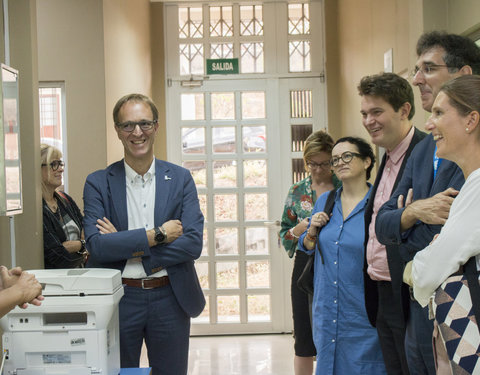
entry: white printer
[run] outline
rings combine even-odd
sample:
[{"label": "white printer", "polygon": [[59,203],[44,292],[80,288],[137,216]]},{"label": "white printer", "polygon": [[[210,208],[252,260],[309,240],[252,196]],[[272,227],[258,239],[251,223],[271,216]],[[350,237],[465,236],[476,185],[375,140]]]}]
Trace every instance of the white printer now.
[{"label": "white printer", "polygon": [[32,270],[27,272],[33,273],[42,285],[45,298],[40,306],[29,305],[27,309],[17,307],[0,320],[0,324],[3,331],[3,348],[6,355],[4,366],[4,375],[90,375],[94,374],[107,375],[118,375],[120,370],[118,304],[123,294],[120,271],[111,269],[56,269],[52,270]]}]

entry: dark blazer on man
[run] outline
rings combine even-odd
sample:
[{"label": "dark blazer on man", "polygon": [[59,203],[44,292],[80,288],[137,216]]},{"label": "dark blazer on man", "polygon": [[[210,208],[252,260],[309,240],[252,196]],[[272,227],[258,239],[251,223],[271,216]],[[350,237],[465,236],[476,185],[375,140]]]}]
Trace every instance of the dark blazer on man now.
[{"label": "dark blazer on man", "polygon": [[[145,228],[128,230],[127,198],[124,160],[119,161],[102,170],[96,171],[88,176],[84,188],[84,222],[85,236],[90,256],[87,266],[94,267],[114,268],[123,271],[127,260],[134,257],[141,257],[144,269],[148,276],[166,268],[173,292],[179,304],[189,317],[199,316],[205,305],[205,299],[193,263],[201,255],[203,240],[203,225],[204,219],[200,209],[195,184],[188,170],[171,163],[156,159],[155,164],[156,193],[154,213],[154,226],[160,226],[168,220],[177,219],[181,221],[184,233],[173,242],[149,247]],[[96,226],[96,219],[107,217],[117,229],[117,233],[100,234]]]},{"label": "dark blazer on man", "polygon": [[[365,302],[368,318],[373,327],[376,325],[376,319],[378,311],[378,292],[376,282],[371,279],[367,272],[368,267],[366,254],[369,235],[369,228],[373,212],[374,201],[380,180],[382,176],[386,161],[386,154],[382,159],[370,197],[365,210],[365,253],[364,272],[365,294]],[[408,286],[403,283],[403,273],[404,263],[398,252],[398,245],[388,245],[386,247],[388,264],[390,273],[393,292],[395,300],[399,301],[399,305],[403,306],[403,310],[404,320],[406,321],[408,314],[408,301],[409,295]],[[415,128],[413,136],[401,165],[392,189],[393,193],[402,177],[407,161],[414,148],[427,134]]]},{"label": "dark blazer on man", "polygon": [[381,208],[378,213],[375,228],[378,241],[385,245],[398,245],[400,255],[405,262],[412,260],[416,253],[426,247],[432,240],[435,235],[440,232],[442,226],[426,224],[419,221],[411,228],[404,232],[401,231],[401,218],[404,208],[397,209],[397,201],[400,194],[406,197],[409,189],[413,189],[413,201],[429,198],[451,187],[459,191],[465,182],[463,172],[456,164],[448,160],[443,160],[438,168],[437,175],[434,180],[432,162],[435,146],[435,142],[431,133],[419,143],[408,159],[404,174],[396,189],[390,198]]}]

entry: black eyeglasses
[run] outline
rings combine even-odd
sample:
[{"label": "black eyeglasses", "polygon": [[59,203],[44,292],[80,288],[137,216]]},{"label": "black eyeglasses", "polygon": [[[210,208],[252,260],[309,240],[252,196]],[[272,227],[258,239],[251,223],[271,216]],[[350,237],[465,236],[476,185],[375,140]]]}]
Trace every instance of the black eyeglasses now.
[{"label": "black eyeglasses", "polygon": [[117,127],[121,130],[129,133],[134,131],[137,125],[139,126],[142,131],[148,131],[152,129],[155,125],[157,122],[157,120],[147,121],[149,120],[143,120],[141,121],[135,122],[129,121],[122,123],[116,124]]},{"label": "black eyeglasses", "polygon": [[416,76],[418,72],[420,72],[425,76],[429,76],[431,75],[440,68],[444,67],[450,69],[457,69],[458,71],[458,68],[450,66],[443,64],[444,65],[436,64],[427,64],[422,67],[415,66],[415,67],[411,72],[410,74],[412,78]]},{"label": "black eyeglasses", "polygon": [[322,169],[329,168],[330,166],[330,161],[326,161],[319,163],[314,162],[310,161],[306,163],[309,168],[311,169],[315,169],[322,168]]},{"label": "black eyeglasses", "polygon": [[[66,165],[65,164],[62,160],[53,160],[49,165],[53,171],[55,171],[59,169],[59,167],[63,167],[62,168]],[[47,166],[47,164],[42,164],[42,166]]]},{"label": "black eyeglasses", "polygon": [[330,161],[331,166],[336,167],[338,166],[340,159],[346,164],[348,164],[352,161],[354,157],[360,157],[361,159],[362,155],[361,154],[347,151],[340,155],[340,157],[332,157],[332,159]]}]

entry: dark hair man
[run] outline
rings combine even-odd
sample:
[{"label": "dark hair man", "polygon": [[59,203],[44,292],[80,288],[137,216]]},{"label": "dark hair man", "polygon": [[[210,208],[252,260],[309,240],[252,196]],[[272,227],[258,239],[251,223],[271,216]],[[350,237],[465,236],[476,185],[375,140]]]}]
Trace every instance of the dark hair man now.
[{"label": "dark hair man", "polygon": [[361,99],[361,112],[363,125],[370,135],[373,144],[386,149],[365,211],[365,299],[367,314],[372,325],[376,326],[388,375],[409,375],[404,346],[406,319],[408,312],[408,286],[402,282],[403,262],[398,253],[397,245],[384,246],[378,242],[375,232],[375,222],[379,209],[389,198],[400,180],[409,156],[416,144],[427,135],[412,126],[412,120],[415,111],[413,91],[408,81],[392,72],[362,77],[358,89]]},{"label": "dark hair man", "polygon": [[113,113],[117,135],[124,147],[124,159],[89,175],[84,188],[84,229],[90,256],[87,266],[92,267],[116,268],[122,272],[122,282],[125,286],[124,293],[119,305],[121,367],[138,367],[143,339],[148,349],[149,364],[155,375],[187,375],[190,325],[190,318],[199,315],[204,308],[205,300],[194,267],[194,260],[200,256],[202,248],[203,216],[200,209],[195,185],[189,171],[181,167],[155,158],[153,148],[158,128],[158,112],[154,104],[148,97],[138,94],[131,94],[119,99]]},{"label": "dark hair man", "polygon": [[[410,261],[418,251],[426,247],[441,228],[448,216],[451,204],[464,182],[463,174],[455,163],[436,157],[436,146],[433,137],[429,135],[415,147],[408,161],[400,183],[389,201],[384,204],[378,213],[375,228],[379,242],[386,245],[398,245],[400,254],[405,261]],[[417,44],[418,57],[413,74],[413,85],[418,86],[421,95],[422,107],[429,112],[442,84],[457,76],[478,72],[480,65],[480,49],[470,39],[457,35],[434,31],[422,35]],[[406,355],[411,374],[436,374],[432,345],[433,321],[428,319],[428,308],[423,309],[414,299],[412,294],[405,341]]]}]

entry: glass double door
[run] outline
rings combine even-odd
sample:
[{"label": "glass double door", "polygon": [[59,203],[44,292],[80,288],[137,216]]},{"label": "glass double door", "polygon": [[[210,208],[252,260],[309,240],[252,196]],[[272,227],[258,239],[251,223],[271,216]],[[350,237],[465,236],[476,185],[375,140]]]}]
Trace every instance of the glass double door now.
[{"label": "glass double door", "polygon": [[192,322],[192,334],[269,333],[291,331],[290,284],[292,262],[280,247],[278,232],[285,196],[292,181],[290,127],[291,108],[288,104],[290,88],[278,79],[205,80],[200,87],[183,87],[180,82],[172,82],[167,93],[167,148],[168,160],[181,165],[190,170],[196,184],[202,211],[205,217],[204,239],[202,255],[196,263],[196,268],[207,301],[206,310]]}]

